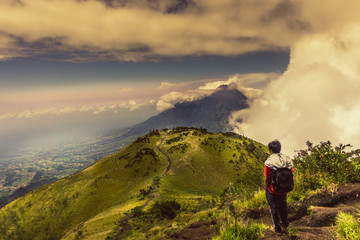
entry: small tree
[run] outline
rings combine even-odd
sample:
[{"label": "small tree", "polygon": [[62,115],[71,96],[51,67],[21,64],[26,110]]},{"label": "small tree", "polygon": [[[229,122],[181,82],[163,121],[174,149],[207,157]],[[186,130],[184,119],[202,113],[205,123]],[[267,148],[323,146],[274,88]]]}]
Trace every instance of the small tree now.
[{"label": "small tree", "polygon": [[298,185],[302,186],[303,190],[310,189],[314,189],[333,183],[343,183],[360,181],[360,156],[359,158],[360,151],[359,149],[347,152],[344,150],[351,145],[340,144],[339,146],[333,147],[330,141],[326,141],[314,146],[309,142],[306,143],[308,148],[305,150],[300,150],[294,160],[294,164],[296,169],[296,173],[295,175],[297,179]]}]

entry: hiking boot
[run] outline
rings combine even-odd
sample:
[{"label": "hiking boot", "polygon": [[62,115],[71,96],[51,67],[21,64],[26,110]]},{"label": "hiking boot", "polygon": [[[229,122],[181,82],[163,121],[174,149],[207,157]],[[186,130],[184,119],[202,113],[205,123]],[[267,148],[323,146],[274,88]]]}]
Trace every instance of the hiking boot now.
[{"label": "hiking boot", "polygon": [[282,231],[276,231],[272,226],[270,229],[271,233],[272,232],[278,236],[282,235]]}]

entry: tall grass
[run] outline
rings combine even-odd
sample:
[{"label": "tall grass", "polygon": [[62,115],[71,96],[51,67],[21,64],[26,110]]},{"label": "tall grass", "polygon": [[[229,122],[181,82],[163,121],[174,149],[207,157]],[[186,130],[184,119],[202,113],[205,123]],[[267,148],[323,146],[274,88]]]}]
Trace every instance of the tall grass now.
[{"label": "tall grass", "polygon": [[339,213],[336,219],[336,224],[334,228],[336,232],[336,239],[345,240],[360,240],[360,222],[355,219],[355,217],[350,214],[342,212],[339,212]]},{"label": "tall grass", "polygon": [[240,201],[236,204],[242,209],[245,209],[258,208],[267,206],[268,203],[267,202],[265,194],[265,190],[260,189],[255,192],[254,193],[251,197],[245,198]]},{"label": "tall grass", "polygon": [[234,223],[228,226],[225,226],[220,229],[220,235],[213,238],[213,240],[254,240],[262,238],[264,235],[263,233],[266,228],[267,227],[263,224],[257,223],[249,224],[242,222],[236,224]]}]

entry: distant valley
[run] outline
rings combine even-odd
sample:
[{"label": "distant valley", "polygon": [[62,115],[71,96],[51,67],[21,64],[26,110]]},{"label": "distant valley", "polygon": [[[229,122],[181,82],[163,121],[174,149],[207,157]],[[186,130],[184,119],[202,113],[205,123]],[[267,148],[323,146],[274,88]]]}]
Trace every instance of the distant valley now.
[{"label": "distant valley", "polygon": [[79,171],[92,164],[98,160],[119,150],[134,139],[130,138],[122,138],[119,140],[115,139],[124,132],[119,131],[110,135],[104,135],[90,138],[83,138],[67,144],[42,147],[38,146],[34,147],[21,149],[4,156],[0,160],[0,207],[1,207],[25,193],[45,184],[67,176]]},{"label": "distant valley", "polygon": [[240,92],[234,89],[230,89],[226,86],[221,86],[218,90],[211,95],[191,102],[182,102],[175,104],[174,108],[166,110],[155,116],[151,117],[147,120],[132,127],[111,132],[100,136],[84,138],[64,145],[55,145],[51,147],[36,147],[19,150],[0,159],[0,207],[15,199],[23,194],[43,185],[72,174],[81,170],[101,159],[118,151],[138,137],[154,129],[175,128],[173,127],[182,126],[204,128],[213,133],[221,132],[225,132],[231,129],[228,124],[228,119],[231,113],[248,107],[247,98]]}]

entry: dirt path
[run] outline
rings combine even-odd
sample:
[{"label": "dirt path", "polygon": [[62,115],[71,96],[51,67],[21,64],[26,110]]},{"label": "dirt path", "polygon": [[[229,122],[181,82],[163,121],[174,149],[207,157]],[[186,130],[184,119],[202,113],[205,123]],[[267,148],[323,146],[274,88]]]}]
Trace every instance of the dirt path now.
[{"label": "dirt path", "polygon": [[[308,240],[322,240],[333,239],[334,231],[332,227],[335,223],[339,211],[353,214],[357,213],[360,202],[360,183],[354,183],[345,185],[333,191],[324,191],[318,194],[305,199],[302,203],[294,203],[289,205],[289,216],[290,224],[289,228],[294,228],[299,231],[295,236],[291,237],[285,234],[281,236],[277,236],[269,230],[266,230],[263,239],[268,240],[278,239],[281,240],[295,239]],[[270,214],[264,214],[261,219],[270,218]]]},{"label": "dirt path", "polygon": [[160,149],[160,148],[167,136],[167,133],[161,140],[161,141],[157,147],[158,151],[166,157],[168,161],[168,165],[164,173],[159,176],[160,177],[164,176],[167,172],[168,173],[171,168],[172,164],[172,162],[168,155]]},{"label": "dirt path", "polygon": [[[289,229],[295,229],[299,231],[293,236],[286,234],[279,236],[269,230],[265,230],[263,240],[287,240],[291,239],[308,240],[326,240],[334,239],[334,232],[332,227],[335,223],[336,217],[339,211],[356,214],[360,203],[360,183],[342,185],[336,189],[327,189],[320,192],[307,198],[301,202],[294,202],[289,205],[289,216],[290,224]],[[166,237],[164,239],[187,239],[200,240],[211,239],[216,233],[216,221],[208,222],[204,221],[195,223],[188,227]],[[252,221],[263,223],[270,226],[271,224],[271,217],[268,207],[264,208],[252,209],[247,213],[245,218]],[[121,235],[131,228],[128,222],[133,215],[129,214],[122,218],[119,222],[120,229],[114,239],[121,239]],[[170,171],[172,164],[171,159],[160,148],[167,136],[166,134],[156,147],[158,151],[166,157],[168,161],[168,165],[165,171],[157,177],[162,177]],[[146,206],[160,196],[154,192],[154,196],[145,203],[142,207]]]},{"label": "dirt path", "polygon": [[[129,223],[129,220],[133,217],[133,213],[129,213],[119,220],[118,224],[120,227],[117,233],[114,237],[115,238],[112,239],[117,240],[121,239],[121,235],[127,231],[131,229],[131,227]],[[167,136],[167,134],[165,134],[165,136],[161,139],[160,143],[156,146],[157,150],[166,157],[168,161],[168,165],[166,169],[163,173],[158,176],[160,178],[164,176],[165,174],[169,172],[171,168],[172,162],[169,156],[160,149],[161,146],[165,140]],[[154,192],[153,197],[146,201],[141,207],[142,209],[146,207],[151,202],[155,201],[159,196],[156,192]]]},{"label": "dirt path", "polygon": [[[161,150],[160,147],[166,138],[167,137],[167,133],[161,140],[159,144],[156,147],[160,153],[164,155],[167,159],[168,161],[168,165],[166,169],[162,174],[158,176],[160,178],[164,176],[165,174],[169,172],[171,168],[172,162],[168,155]],[[160,196],[155,192],[154,191],[154,196],[145,203],[142,207],[142,208],[146,207],[149,203],[154,201]]]},{"label": "dirt path", "polygon": [[[300,202],[289,204],[289,216],[290,224],[289,228],[297,229],[298,233],[292,237],[288,234],[284,234],[279,236],[269,230],[265,230],[263,240],[287,240],[291,239],[302,240],[327,240],[334,239],[333,236],[334,232],[332,227],[335,223],[336,217],[339,211],[355,214],[357,213],[360,202],[360,183],[355,183],[353,184],[348,184],[332,191],[325,191],[310,197],[299,203]],[[169,236],[165,239],[175,239],[180,240],[185,239],[200,240],[211,239],[215,234],[215,224],[209,224],[209,222],[199,222],[194,225],[192,225]],[[272,224],[269,210],[267,206],[266,208],[256,209],[252,209],[246,214],[245,219],[263,223],[270,226]]]}]

